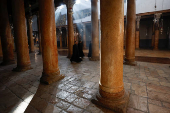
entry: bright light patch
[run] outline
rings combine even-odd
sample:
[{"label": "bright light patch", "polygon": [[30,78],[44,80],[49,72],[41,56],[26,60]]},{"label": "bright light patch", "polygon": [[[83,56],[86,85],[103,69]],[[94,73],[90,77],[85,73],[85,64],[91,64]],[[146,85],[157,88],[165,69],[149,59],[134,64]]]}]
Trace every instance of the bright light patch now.
[{"label": "bright light patch", "polygon": [[80,0],[76,0],[76,4],[80,4]]},{"label": "bright light patch", "polygon": [[24,113],[24,112],[32,99],[34,95],[33,94],[28,97],[17,106],[12,113]]},{"label": "bright light patch", "polygon": [[88,1],[90,0],[86,0],[84,1]]},{"label": "bright light patch", "polygon": [[59,5],[59,9],[63,9],[64,6],[62,4],[60,7]]}]

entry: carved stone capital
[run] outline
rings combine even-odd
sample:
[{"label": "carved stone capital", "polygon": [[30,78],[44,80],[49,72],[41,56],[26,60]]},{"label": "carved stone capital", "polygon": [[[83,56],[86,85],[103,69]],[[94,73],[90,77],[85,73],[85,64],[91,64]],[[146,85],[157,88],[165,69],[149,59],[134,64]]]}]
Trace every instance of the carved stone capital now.
[{"label": "carved stone capital", "polygon": [[159,21],[162,14],[163,13],[156,13],[154,16],[155,29],[159,29]]},{"label": "carved stone capital", "polygon": [[154,16],[155,18],[159,20],[162,14],[163,13],[156,13]]},{"label": "carved stone capital", "polygon": [[141,16],[136,16],[136,29],[139,30],[140,24],[140,22]]}]

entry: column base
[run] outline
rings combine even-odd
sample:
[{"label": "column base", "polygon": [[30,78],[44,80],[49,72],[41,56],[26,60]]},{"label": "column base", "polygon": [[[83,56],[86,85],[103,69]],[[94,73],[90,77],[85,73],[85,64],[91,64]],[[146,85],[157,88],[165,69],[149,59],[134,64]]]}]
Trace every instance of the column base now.
[{"label": "column base", "polygon": [[130,60],[125,58],[124,62],[123,63],[123,64],[132,66],[136,66],[137,64],[134,59],[132,59]]},{"label": "column base", "polygon": [[[10,60],[12,61],[5,62],[3,61],[0,65],[2,66],[14,64],[16,63],[15,60]],[[1,59],[1,58],[0,57],[0,59]],[[3,58],[2,57],[2,59],[3,59]]]},{"label": "column base", "polygon": [[99,55],[98,57],[90,57],[89,60],[92,61],[100,61]]},{"label": "column base", "polygon": [[48,85],[58,81],[64,78],[65,76],[64,75],[60,75],[60,72],[59,71],[55,73],[46,74],[43,72],[42,71],[42,75],[40,79],[40,82]]},{"label": "column base", "polygon": [[95,99],[92,99],[92,103],[97,104],[95,105],[99,105],[112,110],[117,113],[126,113],[127,107],[129,100],[129,96],[130,96],[129,92],[125,92],[124,96],[123,97],[118,99],[106,98],[102,97],[99,93],[97,94]]},{"label": "column base", "polygon": [[25,66],[19,67],[17,66],[15,69],[14,67],[12,71],[19,72],[21,72],[26,71],[34,68],[31,67],[31,65],[27,65],[29,66]]}]

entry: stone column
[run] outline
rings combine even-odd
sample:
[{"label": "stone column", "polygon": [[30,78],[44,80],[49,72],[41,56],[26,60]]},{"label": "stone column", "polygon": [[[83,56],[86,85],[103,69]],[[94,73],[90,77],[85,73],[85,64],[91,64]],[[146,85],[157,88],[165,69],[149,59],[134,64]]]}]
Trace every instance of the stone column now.
[{"label": "stone column", "polygon": [[2,47],[1,40],[1,36],[0,38],[0,61],[3,57]]},{"label": "stone column", "polygon": [[41,55],[42,54],[42,50],[41,39],[41,29],[40,31],[41,26],[40,28],[40,24],[39,11],[37,14],[37,18],[38,30],[38,36],[39,48],[39,53],[37,54]]},{"label": "stone column", "polygon": [[154,50],[158,50],[159,38],[159,20],[161,16],[161,13],[157,13],[156,15],[155,13],[155,21],[156,19],[155,24],[155,32],[154,45]]},{"label": "stone column", "polygon": [[139,32],[140,28],[140,22],[141,16],[137,16],[136,19],[136,49],[139,49],[140,35],[140,30]]},{"label": "stone column", "polygon": [[39,8],[40,18],[41,34],[42,48],[43,66],[43,71],[42,76],[40,80],[41,84],[42,83],[50,84],[59,80],[65,77],[61,75],[60,76],[60,71],[58,65],[58,53],[57,49],[56,34],[55,18],[54,5],[54,0],[39,0]]},{"label": "stone column", "polygon": [[28,35],[29,45],[29,49],[30,53],[36,52],[34,50],[34,43],[33,36],[32,31],[33,33],[32,28],[32,16],[30,16],[27,18],[28,28]]},{"label": "stone column", "polygon": [[99,32],[98,17],[98,8],[97,4],[98,0],[91,0],[91,18],[92,22],[91,20],[92,26],[92,58],[91,56],[90,60],[95,61],[96,61],[100,60],[99,55]]},{"label": "stone column", "polygon": [[1,17],[0,18],[1,18],[0,23],[0,30],[1,42],[2,46],[3,58],[3,63],[2,61],[1,65],[5,65],[14,64],[15,62],[14,58],[13,45],[13,38],[11,36],[11,30],[10,26],[8,13],[7,8],[7,1],[5,0],[1,0],[0,3],[0,13]]},{"label": "stone column", "polygon": [[83,24],[83,48],[86,49],[86,26],[87,25]]},{"label": "stone column", "polygon": [[135,60],[135,35],[136,27],[135,29],[136,23],[136,0],[127,0],[127,10],[126,25],[127,23],[126,28],[126,40],[125,55],[125,60],[124,64],[130,65],[134,65],[132,66],[136,65]]},{"label": "stone column", "polygon": [[28,42],[26,28],[25,12],[24,5],[24,1],[22,0],[11,0],[12,6],[13,23],[14,27],[14,34],[16,47],[17,53],[17,67],[13,70],[16,71],[23,71],[31,69],[30,57],[29,56]]},{"label": "stone column", "polygon": [[68,32],[68,56],[66,57],[70,58],[71,58],[71,57],[73,53],[74,38],[74,34],[73,21],[72,14],[73,16],[73,6],[75,3],[75,1],[73,0],[64,0],[65,3],[67,7],[67,18]]},{"label": "stone column", "polygon": [[60,42],[60,48],[62,48],[62,28],[59,28],[59,32]]},{"label": "stone column", "polygon": [[93,102],[113,110],[117,113],[126,113],[126,109],[129,97],[129,94],[125,92],[124,88],[123,77],[123,47],[124,27],[124,1],[122,0],[102,0],[100,1],[101,19],[101,69],[101,75],[99,83],[99,94],[97,94],[96,99],[91,101]]}]

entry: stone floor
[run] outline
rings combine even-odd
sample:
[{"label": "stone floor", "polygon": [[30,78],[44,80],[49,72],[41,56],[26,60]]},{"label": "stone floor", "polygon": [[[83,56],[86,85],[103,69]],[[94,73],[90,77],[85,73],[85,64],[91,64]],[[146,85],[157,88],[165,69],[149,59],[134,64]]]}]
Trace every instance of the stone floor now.
[{"label": "stone floor", "polygon": [[[62,75],[63,73],[66,77],[59,82],[48,85],[44,85],[39,83],[43,68],[42,60],[42,56],[34,53],[30,54],[31,62],[33,69],[25,72],[12,72],[11,70],[16,67],[16,64],[7,66],[0,67],[0,113],[41,113],[80,113],[115,113],[103,107],[94,105],[90,100],[94,97],[98,90],[98,83],[100,76],[100,62],[98,61],[93,62],[88,60],[88,58],[84,58],[81,63],[70,63],[69,59],[66,58],[66,56],[59,56],[59,65]],[[130,66],[124,65],[124,71],[123,69],[124,77],[124,83],[125,89],[131,93],[127,113],[170,113],[170,71],[169,64],[162,64],[141,62],[137,62],[137,66]]]}]

